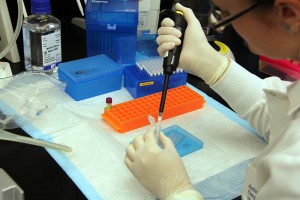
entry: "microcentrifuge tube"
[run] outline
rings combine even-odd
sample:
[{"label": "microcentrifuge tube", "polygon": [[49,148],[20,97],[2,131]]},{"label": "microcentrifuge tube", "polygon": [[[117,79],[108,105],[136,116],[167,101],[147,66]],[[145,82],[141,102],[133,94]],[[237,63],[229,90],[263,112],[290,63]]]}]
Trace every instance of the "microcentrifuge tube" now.
[{"label": "microcentrifuge tube", "polygon": [[109,111],[112,107],[112,98],[111,97],[107,97],[106,99],[106,103],[107,105],[106,107]]}]

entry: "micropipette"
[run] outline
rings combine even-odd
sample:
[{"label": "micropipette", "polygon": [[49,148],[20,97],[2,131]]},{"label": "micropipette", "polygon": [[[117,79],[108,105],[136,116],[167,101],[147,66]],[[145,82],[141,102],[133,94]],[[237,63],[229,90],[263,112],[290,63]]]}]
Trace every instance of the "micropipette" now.
[{"label": "micropipette", "polygon": [[4,130],[0,130],[0,140],[4,140],[29,144],[37,146],[53,148],[54,149],[68,152],[72,152],[72,148],[67,146],[54,143],[44,141],[37,139],[32,138],[23,136],[21,136],[8,132]]},{"label": "micropipette", "polygon": [[163,19],[168,17],[174,21],[175,25],[174,27],[180,31],[181,31],[182,35],[181,40],[181,44],[178,46],[174,47],[174,49],[169,51],[165,52],[163,64],[163,72],[165,77],[164,80],[159,110],[158,120],[157,124],[156,139],[158,138],[158,135],[161,130],[161,124],[164,108],[166,98],[168,89],[169,79],[178,66],[179,62],[180,55],[182,48],[184,33],[187,26],[187,24],[185,20],[181,11],[176,11],[175,7],[176,3],[180,3],[180,0],[174,0],[172,7],[172,9],[168,9],[161,11],[160,16],[159,15],[160,21],[159,25]]}]

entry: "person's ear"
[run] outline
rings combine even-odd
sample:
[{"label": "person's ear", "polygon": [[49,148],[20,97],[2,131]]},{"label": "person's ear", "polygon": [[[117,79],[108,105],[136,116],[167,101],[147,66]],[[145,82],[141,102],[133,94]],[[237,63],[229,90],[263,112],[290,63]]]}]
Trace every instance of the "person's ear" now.
[{"label": "person's ear", "polygon": [[300,33],[300,0],[276,0],[274,1],[275,7],[279,8],[278,9],[280,14],[280,21],[282,29],[287,32],[291,34]]}]

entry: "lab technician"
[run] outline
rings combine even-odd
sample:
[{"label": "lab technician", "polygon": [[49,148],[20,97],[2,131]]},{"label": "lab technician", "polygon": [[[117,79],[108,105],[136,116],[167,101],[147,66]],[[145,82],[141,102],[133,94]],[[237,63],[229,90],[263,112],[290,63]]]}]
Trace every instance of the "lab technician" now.
[{"label": "lab technician", "polygon": [[[186,30],[179,64],[184,70],[201,78],[215,91],[223,97],[239,116],[249,121],[252,126],[264,137],[268,144],[265,148],[248,167],[241,199],[272,200],[300,200],[300,80],[294,82],[287,86],[277,77],[262,79],[250,73],[233,61],[221,56],[208,44],[199,22],[190,9],[176,3],[176,8],[183,12],[188,25]],[[292,59],[300,62],[300,0],[214,0],[210,16],[211,22],[220,31],[227,25],[231,23],[234,28],[244,39],[254,53],[277,59]],[[202,199],[201,194],[194,190],[181,159],[171,141],[162,132],[158,137],[163,146],[163,150],[158,146],[154,137],[155,130],[153,126],[146,134],[136,137],[133,143],[128,146],[126,150],[125,164],[141,184],[160,199]],[[158,31],[158,51],[162,57],[165,52],[180,44],[181,33],[173,27],[173,21],[167,18],[162,21],[162,26]]]}]

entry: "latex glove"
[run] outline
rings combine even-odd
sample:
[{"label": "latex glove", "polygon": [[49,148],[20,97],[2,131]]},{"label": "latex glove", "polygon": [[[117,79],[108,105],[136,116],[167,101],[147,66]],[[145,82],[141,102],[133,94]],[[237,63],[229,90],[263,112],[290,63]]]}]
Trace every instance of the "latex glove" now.
[{"label": "latex glove", "polygon": [[[224,69],[218,72],[220,67],[228,67],[228,59],[225,58],[210,45],[207,40],[199,21],[195,16],[192,10],[181,5],[182,4],[176,3],[176,9],[184,13],[184,17],[188,24],[186,30],[185,29],[184,41],[180,58],[179,62],[179,66],[187,72],[195,75],[203,79],[207,83],[212,83],[212,79],[218,80],[220,77],[213,77],[219,74],[219,76],[223,75]],[[179,39],[181,36],[181,32],[174,28],[174,22],[169,18],[167,18],[162,21],[161,26],[158,30],[157,44],[159,45],[158,52],[162,58],[165,52],[173,49],[177,45],[181,44],[181,40]]]},{"label": "latex glove", "polygon": [[156,127],[152,126],[146,134],[138,136],[132,142],[126,149],[125,163],[128,168],[141,184],[160,199],[167,199],[165,198],[175,199],[171,196],[186,191],[193,190],[193,188],[183,163],[171,140],[162,133],[159,134],[159,139],[163,147],[164,148],[159,147],[155,138]]}]

